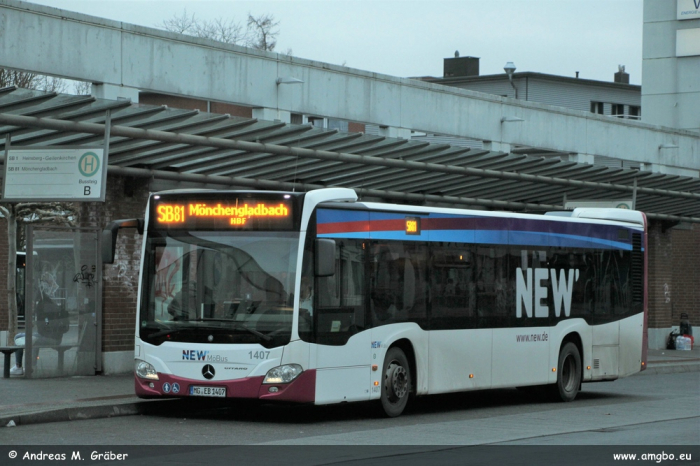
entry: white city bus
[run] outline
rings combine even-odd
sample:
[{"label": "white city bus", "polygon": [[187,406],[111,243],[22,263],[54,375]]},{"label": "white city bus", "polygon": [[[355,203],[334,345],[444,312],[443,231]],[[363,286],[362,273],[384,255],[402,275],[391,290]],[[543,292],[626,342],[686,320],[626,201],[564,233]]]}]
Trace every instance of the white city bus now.
[{"label": "white city bus", "polygon": [[321,404],[378,400],[388,416],[401,415],[410,396],[494,388],[539,386],[564,402],[574,400],[582,383],[612,380],[644,370],[646,357],[646,220],[641,212],[617,209],[577,209],[572,212],[539,215],[360,202],[351,189],[331,188],[302,193],[187,190],[151,194],[145,218],[114,222],[104,233],[106,263],[113,257],[117,229],[137,226],[144,234],[135,341],[135,384],[138,397],[220,397]]}]

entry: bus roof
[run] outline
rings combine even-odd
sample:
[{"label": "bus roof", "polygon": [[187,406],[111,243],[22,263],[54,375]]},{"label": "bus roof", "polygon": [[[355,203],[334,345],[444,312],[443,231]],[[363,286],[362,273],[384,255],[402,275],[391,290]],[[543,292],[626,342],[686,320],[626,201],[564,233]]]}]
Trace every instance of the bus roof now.
[{"label": "bus roof", "polygon": [[348,208],[365,208],[369,210],[378,210],[404,212],[409,212],[417,214],[427,214],[432,212],[492,217],[515,217],[539,220],[570,221],[600,223],[623,223],[644,229],[645,221],[644,214],[639,211],[625,209],[605,208],[578,208],[573,211],[555,212],[549,212],[545,214],[521,213],[506,211],[493,211],[466,209],[451,207],[416,206],[397,204],[387,204],[379,202],[365,202],[360,201],[353,203],[336,204],[332,202],[321,204],[325,207]]}]

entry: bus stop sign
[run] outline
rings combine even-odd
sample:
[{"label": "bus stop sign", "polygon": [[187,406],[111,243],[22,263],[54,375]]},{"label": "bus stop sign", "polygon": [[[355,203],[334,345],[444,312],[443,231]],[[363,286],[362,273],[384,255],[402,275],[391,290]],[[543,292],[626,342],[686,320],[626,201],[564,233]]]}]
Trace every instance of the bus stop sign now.
[{"label": "bus stop sign", "polygon": [[33,148],[10,149],[6,152],[5,171],[2,201],[10,202],[23,201],[105,201],[106,168],[103,148],[88,147],[68,148],[37,147]]}]

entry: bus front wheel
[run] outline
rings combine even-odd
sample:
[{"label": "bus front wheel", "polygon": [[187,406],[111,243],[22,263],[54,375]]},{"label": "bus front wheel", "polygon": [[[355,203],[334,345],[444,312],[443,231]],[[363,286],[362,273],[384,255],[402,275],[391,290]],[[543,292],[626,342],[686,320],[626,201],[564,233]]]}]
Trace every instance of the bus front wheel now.
[{"label": "bus front wheel", "polygon": [[385,414],[389,417],[397,417],[403,412],[407,404],[411,389],[411,376],[408,361],[403,351],[399,347],[394,347],[389,349],[386,355],[383,368],[383,378],[381,390],[381,403]]},{"label": "bus front wheel", "polygon": [[581,382],[581,357],[577,346],[573,342],[568,342],[562,348],[559,355],[557,371],[558,369],[557,381],[553,389],[554,398],[566,402],[573,401],[577,396]]}]

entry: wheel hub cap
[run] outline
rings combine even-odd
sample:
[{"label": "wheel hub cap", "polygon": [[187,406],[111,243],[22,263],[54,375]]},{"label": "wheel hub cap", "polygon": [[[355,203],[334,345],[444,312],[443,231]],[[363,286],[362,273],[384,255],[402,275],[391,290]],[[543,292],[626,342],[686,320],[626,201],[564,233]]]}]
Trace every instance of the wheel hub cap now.
[{"label": "wheel hub cap", "polygon": [[391,364],[388,369],[387,373],[388,385],[391,391],[396,398],[396,399],[400,399],[407,395],[408,387],[408,382],[406,370],[402,366],[395,364]]}]

